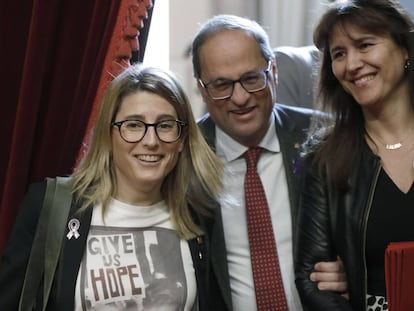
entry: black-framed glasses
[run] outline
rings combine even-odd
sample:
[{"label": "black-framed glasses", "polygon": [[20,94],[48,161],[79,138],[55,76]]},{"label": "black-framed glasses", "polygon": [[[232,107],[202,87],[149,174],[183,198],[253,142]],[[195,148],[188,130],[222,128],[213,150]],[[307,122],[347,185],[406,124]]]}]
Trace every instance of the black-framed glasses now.
[{"label": "black-framed glasses", "polygon": [[123,121],[114,122],[110,125],[118,128],[121,138],[125,141],[129,143],[136,143],[142,140],[147,132],[149,127],[154,127],[157,137],[163,142],[167,143],[171,143],[177,141],[181,137],[184,127],[188,125],[186,122],[178,120],[164,120],[159,122],[153,123],[147,123],[143,121],[139,120],[121,120]]},{"label": "black-framed glasses", "polygon": [[267,69],[254,72],[247,73],[241,76],[239,79],[235,80],[220,78],[210,82],[205,83],[200,79],[197,80],[203,88],[206,89],[207,93],[213,100],[217,100],[228,99],[233,95],[235,82],[240,84],[246,92],[251,93],[257,92],[263,90],[267,84],[268,74],[271,68],[272,62],[273,61],[269,60]]}]

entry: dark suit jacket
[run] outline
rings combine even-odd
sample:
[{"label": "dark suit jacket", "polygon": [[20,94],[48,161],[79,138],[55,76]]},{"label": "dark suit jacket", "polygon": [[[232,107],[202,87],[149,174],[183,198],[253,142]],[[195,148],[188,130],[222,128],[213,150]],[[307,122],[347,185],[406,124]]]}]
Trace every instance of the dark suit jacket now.
[{"label": "dark suit jacket", "polygon": [[314,89],[316,84],[320,54],[315,46],[303,46],[299,47],[283,46],[275,49],[274,51],[278,72],[277,101],[283,104],[300,107],[311,108],[315,107],[314,102]]},{"label": "dark suit jacket", "polygon": [[[296,223],[296,217],[298,209],[299,198],[301,179],[301,169],[300,146],[304,141],[306,137],[310,122],[310,117],[314,114],[313,110],[276,104],[273,110],[276,127],[276,131],[279,141],[285,169],[288,186],[293,228],[293,233]],[[216,304],[211,306],[211,310],[232,310],[231,293],[227,263],[226,250],[221,212],[220,209],[216,209],[215,214],[213,219],[207,221],[207,228],[211,245],[210,249],[211,255],[212,272],[210,273],[209,294],[208,300],[212,301]],[[207,113],[199,122],[199,126],[210,147],[215,151],[215,124]],[[295,243],[295,235],[293,234],[294,239]]]},{"label": "dark suit jacket", "polygon": [[[19,299],[24,280],[26,268],[45,192],[46,182],[32,184],[22,203],[17,220],[10,238],[3,254],[0,272],[0,310],[14,311],[18,309]],[[92,214],[92,208],[76,216],[81,224],[79,230],[80,238],[64,239],[58,265],[53,284],[47,310],[74,311],[75,285],[84,251]],[[199,304],[201,310],[207,311],[206,293],[208,268],[208,240],[204,238],[200,238],[189,241],[190,249],[196,274]],[[68,219],[75,218],[74,214],[79,210],[79,204],[72,204]],[[41,309],[42,303],[42,289],[39,289],[37,310]]]}]

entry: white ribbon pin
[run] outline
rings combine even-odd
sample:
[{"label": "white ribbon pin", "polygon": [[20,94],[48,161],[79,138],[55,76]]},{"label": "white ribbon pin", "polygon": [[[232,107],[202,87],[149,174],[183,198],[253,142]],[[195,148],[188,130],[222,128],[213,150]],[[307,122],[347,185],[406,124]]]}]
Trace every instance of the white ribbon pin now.
[{"label": "white ribbon pin", "polygon": [[75,239],[78,239],[80,235],[78,232],[79,226],[80,228],[80,223],[78,219],[72,218],[68,223],[68,227],[69,231],[67,235],[67,238],[70,240],[74,235]]}]

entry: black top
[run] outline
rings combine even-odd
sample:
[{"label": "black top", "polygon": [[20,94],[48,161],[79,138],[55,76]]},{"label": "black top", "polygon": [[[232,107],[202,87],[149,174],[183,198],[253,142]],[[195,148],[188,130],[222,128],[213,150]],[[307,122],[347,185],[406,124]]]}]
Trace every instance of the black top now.
[{"label": "black top", "polygon": [[367,226],[366,256],[367,262],[368,284],[368,294],[375,295],[386,296],[384,260],[385,249],[390,242],[409,241],[414,241],[414,228],[413,224],[414,218],[414,186],[413,184],[407,194],[403,193],[395,184],[383,169],[381,169],[371,209]]}]

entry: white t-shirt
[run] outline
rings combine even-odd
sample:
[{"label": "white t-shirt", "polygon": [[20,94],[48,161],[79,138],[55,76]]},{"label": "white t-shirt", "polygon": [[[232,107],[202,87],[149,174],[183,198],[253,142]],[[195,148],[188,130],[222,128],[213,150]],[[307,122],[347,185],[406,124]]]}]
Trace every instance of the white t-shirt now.
[{"label": "white t-shirt", "polygon": [[132,206],[114,199],[112,199],[103,222],[101,205],[94,206],[90,230],[87,239],[85,251],[80,267],[76,284],[75,303],[75,311],[98,310],[197,310],[196,295],[197,294],[195,273],[188,242],[180,239],[176,232],[172,228],[169,213],[164,201],[151,206]]}]

